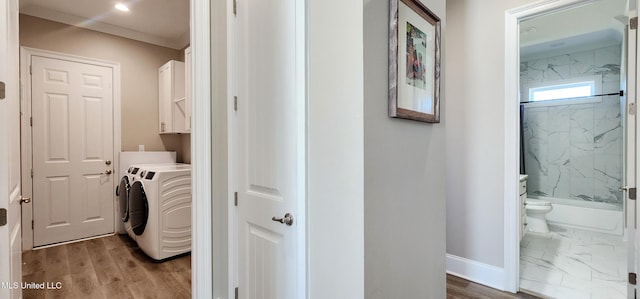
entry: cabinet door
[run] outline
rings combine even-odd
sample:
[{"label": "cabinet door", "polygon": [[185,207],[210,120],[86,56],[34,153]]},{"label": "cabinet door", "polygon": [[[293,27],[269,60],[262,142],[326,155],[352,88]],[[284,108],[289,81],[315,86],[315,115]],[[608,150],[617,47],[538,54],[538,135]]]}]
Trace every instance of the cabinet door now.
[{"label": "cabinet door", "polygon": [[172,61],[168,62],[159,69],[158,83],[159,87],[159,131],[161,134],[166,133],[185,133],[185,127],[186,107],[185,102],[185,75],[184,62]]},{"label": "cabinet door", "polygon": [[171,70],[171,64],[167,63],[159,69],[159,76],[158,80],[159,88],[159,133],[167,133],[172,131],[172,119],[171,115],[172,105],[172,101],[171,97],[172,91],[171,81],[172,77]]}]

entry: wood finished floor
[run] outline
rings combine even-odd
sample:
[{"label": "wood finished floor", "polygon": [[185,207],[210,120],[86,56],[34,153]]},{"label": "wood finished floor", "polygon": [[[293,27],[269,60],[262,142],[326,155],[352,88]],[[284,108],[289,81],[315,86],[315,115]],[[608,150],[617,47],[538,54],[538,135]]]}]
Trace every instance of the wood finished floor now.
[{"label": "wood finished floor", "polygon": [[[62,282],[62,289],[39,290],[23,289],[23,299],[74,298],[102,298],[106,299],[147,298],[191,298],[191,255],[186,255],[163,262],[157,262],[146,256],[127,235],[116,235],[26,252],[23,253],[23,283]],[[447,299],[540,299],[538,297],[522,293],[514,294],[503,292],[447,274]]]},{"label": "wood finished floor", "polygon": [[447,299],[538,299],[542,298],[520,292],[515,294],[504,292],[471,282],[461,278],[447,274]]},{"label": "wood finished floor", "polygon": [[163,262],[157,262],[148,257],[140,250],[135,242],[125,235],[116,235],[31,251],[23,253],[23,283],[62,282],[62,289],[37,290],[23,289],[23,298],[27,299],[34,298],[43,299],[54,298],[116,298],[120,299],[131,298],[191,298],[191,255],[186,255]]}]

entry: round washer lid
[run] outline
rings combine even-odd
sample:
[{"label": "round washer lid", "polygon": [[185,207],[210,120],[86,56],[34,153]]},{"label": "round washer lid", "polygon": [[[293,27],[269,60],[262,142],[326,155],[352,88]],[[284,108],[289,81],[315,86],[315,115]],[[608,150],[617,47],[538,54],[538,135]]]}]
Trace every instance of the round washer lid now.
[{"label": "round washer lid", "polygon": [[147,223],[149,212],[148,202],[144,188],[140,181],[135,181],[131,186],[129,197],[129,222],[134,233],[139,236],[144,232]]}]

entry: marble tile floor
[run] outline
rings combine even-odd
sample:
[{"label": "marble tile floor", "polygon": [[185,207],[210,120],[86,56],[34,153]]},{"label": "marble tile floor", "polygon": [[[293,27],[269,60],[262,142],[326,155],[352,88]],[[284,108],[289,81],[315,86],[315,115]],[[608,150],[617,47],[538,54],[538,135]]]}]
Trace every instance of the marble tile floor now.
[{"label": "marble tile floor", "polygon": [[552,298],[561,299],[607,299],[626,298],[627,286],[627,245],[620,236],[550,225],[550,235],[527,233],[521,241],[520,252],[520,289],[529,291]]}]

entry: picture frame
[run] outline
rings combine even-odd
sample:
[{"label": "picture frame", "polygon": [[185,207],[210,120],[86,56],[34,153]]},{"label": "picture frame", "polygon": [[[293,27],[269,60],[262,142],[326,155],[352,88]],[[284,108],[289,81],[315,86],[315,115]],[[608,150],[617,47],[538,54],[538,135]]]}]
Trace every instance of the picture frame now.
[{"label": "picture frame", "polygon": [[433,123],[440,123],[440,39],[441,31],[440,18],[431,11],[418,0],[390,0],[389,63],[389,117],[400,118]]}]

